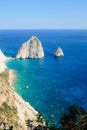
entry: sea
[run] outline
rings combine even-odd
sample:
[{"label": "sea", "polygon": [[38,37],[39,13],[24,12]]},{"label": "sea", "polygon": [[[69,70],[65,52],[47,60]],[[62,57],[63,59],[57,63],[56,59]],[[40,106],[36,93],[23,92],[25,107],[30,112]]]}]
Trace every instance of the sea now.
[{"label": "sea", "polygon": [[[87,111],[87,30],[0,30],[0,48],[6,56],[8,56],[15,57],[17,53],[19,48],[22,44],[23,43],[30,39],[31,36],[37,36],[40,40],[44,49],[45,56],[41,59],[32,59],[16,60],[10,61],[6,63],[9,69],[14,69],[16,74],[16,78],[14,86],[16,92],[22,96],[24,100],[28,102],[39,112],[40,112],[47,121],[53,123],[51,124],[59,125],[59,121],[65,112],[67,112],[68,107],[72,105],[72,104],[76,104],[81,107]],[[61,58],[54,57],[54,53],[55,51],[58,47],[62,48],[64,53],[64,57],[59,57]],[[28,86],[27,90],[24,86]]]}]

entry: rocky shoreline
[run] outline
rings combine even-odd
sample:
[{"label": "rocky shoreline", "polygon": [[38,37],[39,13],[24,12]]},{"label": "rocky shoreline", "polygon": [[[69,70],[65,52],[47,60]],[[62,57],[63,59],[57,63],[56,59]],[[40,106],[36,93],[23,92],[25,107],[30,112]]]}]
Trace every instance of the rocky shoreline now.
[{"label": "rocky shoreline", "polygon": [[[13,130],[27,130],[27,127],[30,127],[26,125],[26,121],[32,122],[32,128],[33,128],[39,125],[45,126],[45,122],[44,120],[36,110],[28,103],[23,100],[21,96],[16,93],[14,89],[15,74],[15,71],[13,70],[8,70],[8,69],[5,64],[5,59],[4,61],[1,57],[2,61],[0,61],[0,66],[2,62],[3,65],[2,68],[0,71],[0,122],[3,122],[4,120],[4,123],[9,124],[8,126],[10,129],[10,124],[13,128]],[[38,116],[40,116],[41,120],[42,121],[38,120]]]},{"label": "rocky shoreline", "polygon": [[[9,61],[10,60],[15,60],[21,58],[42,58],[44,56],[44,52],[42,46],[41,47],[41,42],[36,37],[32,37],[30,40],[23,44],[23,46],[19,51],[16,58],[7,57],[3,54],[1,50],[0,51],[0,111],[1,109],[0,118],[0,122],[4,121],[12,125],[15,128],[12,130],[27,130],[26,120],[27,122],[28,120],[28,127],[33,126],[32,127],[32,130],[34,130],[34,128],[40,125],[42,127],[46,127],[46,123],[42,116],[28,103],[23,100],[22,97],[15,92],[14,87],[15,77],[16,75],[14,70],[8,70],[8,69],[5,62]],[[61,48],[59,48],[56,56],[59,56],[64,55]],[[4,109],[6,109],[5,112],[4,114]],[[27,49],[28,47],[28,51]],[[29,125],[30,123],[30,126]]]}]

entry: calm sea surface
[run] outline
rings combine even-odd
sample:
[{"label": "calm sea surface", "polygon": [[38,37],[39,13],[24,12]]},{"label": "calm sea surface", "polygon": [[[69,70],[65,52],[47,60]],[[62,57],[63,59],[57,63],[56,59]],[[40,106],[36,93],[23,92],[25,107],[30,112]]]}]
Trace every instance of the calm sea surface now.
[{"label": "calm sea surface", "polygon": [[[68,107],[74,103],[75,103],[87,110],[87,31],[85,30],[9,30],[6,31],[4,30],[0,31],[0,49],[6,54],[4,55],[15,57],[19,47],[20,47],[22,43],[26,41],[33,35],[37,36],[41,41],[45,52],[45,57],[41,59],[16,60],[8,62],[7,65],[10,69],[14,69],[16,72],[17,76],[15,84],[15,90],[28,102],[38,111],[41,112],[46,119],[51,122],[58,125],[58,122],[60,118],[67,109]],[[53,55],[55,49],[60,46],[63,49],[65,56],[61,58],[55,58]],[[27,89],[23,88],[26,84],[30,87]]]}]

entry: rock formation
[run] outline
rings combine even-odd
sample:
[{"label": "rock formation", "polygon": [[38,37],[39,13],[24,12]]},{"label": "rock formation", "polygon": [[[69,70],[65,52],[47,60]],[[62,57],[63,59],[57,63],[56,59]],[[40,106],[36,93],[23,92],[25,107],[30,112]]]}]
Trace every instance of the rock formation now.
[{"label": "rock formation", "polygon": [[54,54],[54,56],[60,57],[65,55],[64,54],[63,51],[61,47],[57,48],[57,49]]},{"label": "rock formation", "polygon": [[44,50],[43,49],[40,41],[37,37],[33,36],[27,41],[28,42],[23,43],[19,50],[17,56],[16,54],[16,58],[23,58],[21,59],[26,58],[40,58],[44,57]]}]

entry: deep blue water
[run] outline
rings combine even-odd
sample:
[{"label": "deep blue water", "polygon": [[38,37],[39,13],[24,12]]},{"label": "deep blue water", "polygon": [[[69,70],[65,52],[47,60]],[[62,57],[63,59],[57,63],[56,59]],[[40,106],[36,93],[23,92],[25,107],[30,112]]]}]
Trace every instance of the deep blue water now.
[{"label": "deep blue water", "polygon": [[[28,40],[32,35],[36,35],[41,41],[45,52],[45,57],[41,59],[37,59],[19,60],[11,61],[7,63],[8,67],[16,70],[17,77],[16,81],[15,86],[16,91],[38,111],[42,113],[45,118],[49,121],[58,125],[58,121],[63,114],[65,112],[66,112],[67,108],[74,103],[75,103],[87,110],[87,30],[13,30],[9,31],[8,29],[7,31],[3,30],[5,31],[0,31],[0,48],[6,55],[15,57],[19,47],[20,47],[22,43]],[[53,55],[55,49],[60,46],[63,49],[65,56],[61,58],[55,58]],[[24,89],[25,84],[26,85],[30,86],[29,87],[28,89]]]}]

